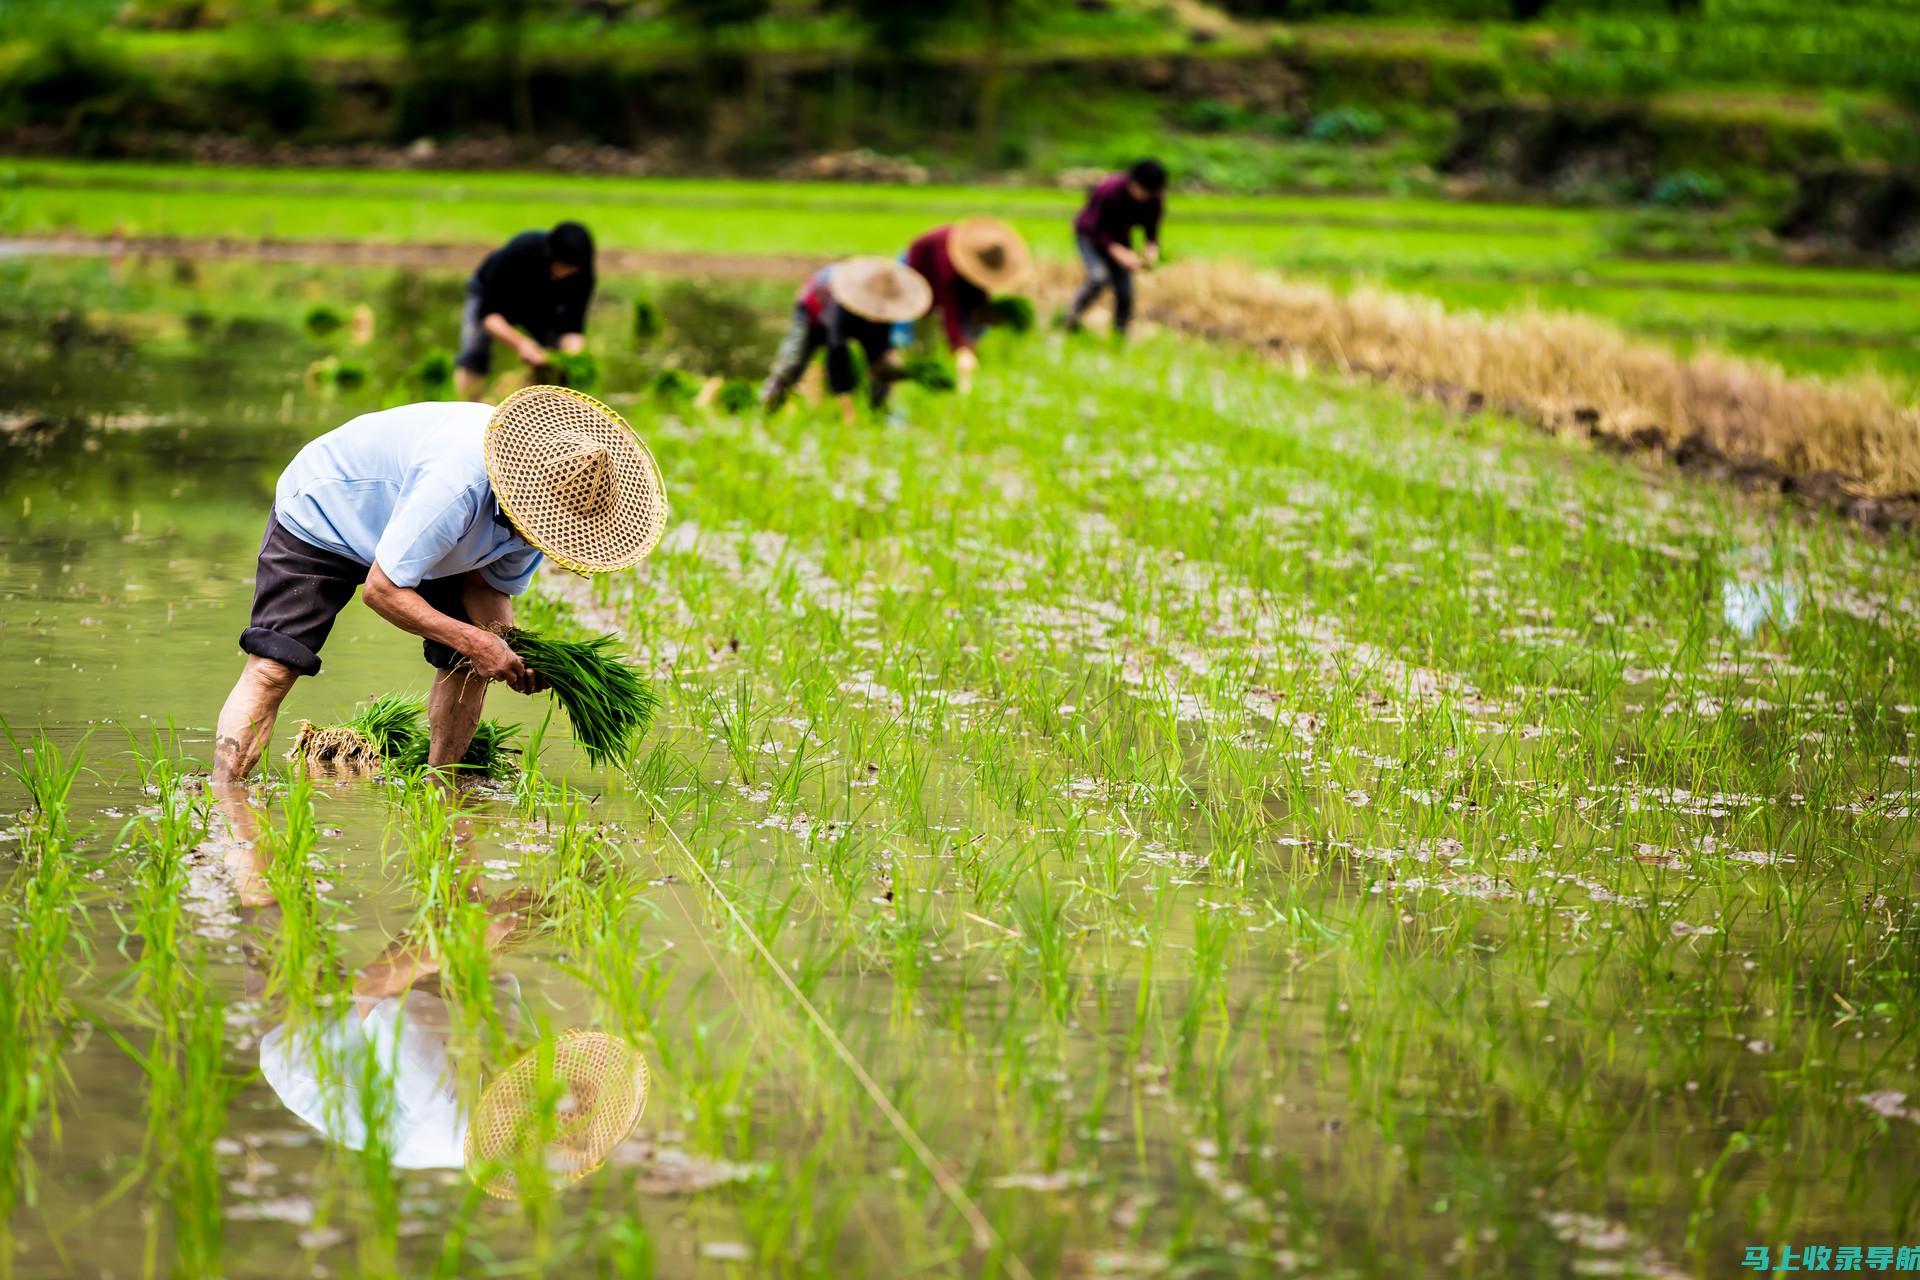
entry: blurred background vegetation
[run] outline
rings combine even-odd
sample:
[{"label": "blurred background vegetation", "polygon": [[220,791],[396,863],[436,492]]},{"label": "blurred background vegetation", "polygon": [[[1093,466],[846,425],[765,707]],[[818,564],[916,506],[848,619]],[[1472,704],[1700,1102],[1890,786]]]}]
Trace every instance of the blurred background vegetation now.
[{"label": "blurred background vegetation", "polygon": [[1832,252],[1904,263],[1920,260],[1920,0],[1865,5],[1827,0],[1031,0],[369,0],[8,0],[0,9],[0,149],[15,154],[189,158],[207,162],[558,168],[576,172],[729,173],[914,181],[998,176],[1071,185],[1150,151],[1165,157],[1183,187],[1232,191],[1412,192],[1644,206],[1649,234],[1677,252],[1716,247],[1760,226]]}]

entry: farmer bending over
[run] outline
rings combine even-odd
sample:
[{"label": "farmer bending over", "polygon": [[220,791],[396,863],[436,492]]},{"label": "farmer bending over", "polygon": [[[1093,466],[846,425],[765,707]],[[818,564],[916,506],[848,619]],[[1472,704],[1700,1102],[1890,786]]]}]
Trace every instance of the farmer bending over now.
[{"label": "farmer bending over", "polygon": [[593,240],[586,226],[567,220],[547,232],[525,231],[486,257],[470,279],[463,313],[460,351],[456,361],[457,392],[463,400],[480,400],[490,370],[495,339],[512,347],[530,369],[548,364],[550,346],[572,355],[583,349],[586,316],[595,285]]},{"label": "farmer bending over", "polygon": [[[1113,329],[1116,334],[1125,335],[1133,310],[1133,272],[1159,261],[1159,232],[1168,177],[1165,167],[1155,159],[1142,159],[1124,173],[1111,175],[1093,187],[1074,224],[1076,242],[1088,275],[1073,300],[1068,319],[1068,328],[1079,329],[1081,317],[1105,288],[1113,289]],[[1131,244],[1134,227],[1144,230],[1144,249],[1135,252]]]},{"label": "farmer bending over", "polygon": [[899,262],[869,255],[832,264],[815,273],[797,295],[792,320],[762,391],[762,405],[769,412],[778,409],[804,373],[815,352],[825,348],[828,388],[839,398],[846,421],[854,419],[853,393],[858,381],[851,350],[856,343],[866,355],[871,405],[882,407],[901,368],[891,350],[894,324],[913,321],[927,312],[932,297],[929,285],[919,273]]},{"label": "farmer bending over", "polygon": [[251,623],[239,638],[246,663],[218,718],[213,783],[240,783],[252,772],[270,736],[278,709],[298,678],[320,673],[320,652],[337,616],[363,584],[365,604],[400,630],[423,638],[426,660],[437,668],[429,701],[429,766],[446,767],[462,759],[482,713],[487,684],[497,679],[524,694],[538,691],[539,681],[491,626],[512,623],[511,598],[526,588],[544,554],[575,573],[599,573],[634,565],[656,545],[665,524],[666,503],[659,473],[649,452],[618,414],[581,393],[544,385],[525,388],[496,408],[460,402],[415,404],[364,415],[306,444],[280,477],[258,557]]},{"label": "farmer bending over", "polygon": [[[982,330],[993,320],[990,304],[994,296],[1009,293],[1023,282],[1031,263],[1029,250],[1017,231],[1001,220],[974,216],[952,225],[937,227],[913,241],[902,260],[925,278],[931,287],[933,309],[939,314],[946,341],[955,359],[958,391],[969,392],[977,360],[975,345]],[[896,346],[911,338],[911,326],[900,326],[895,332]]]}]

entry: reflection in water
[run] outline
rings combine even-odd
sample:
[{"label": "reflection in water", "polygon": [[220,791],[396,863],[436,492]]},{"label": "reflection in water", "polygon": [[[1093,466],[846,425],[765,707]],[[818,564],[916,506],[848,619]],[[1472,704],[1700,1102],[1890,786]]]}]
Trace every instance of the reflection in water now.
[{"label": "reflection in water", "polygon": [[[275,1027],[260,1041],[260,1072],[286,1108],[338,1145],[357,1152],[367,1146],[369,1117],[384,1116],[394,1166],[405,1169],[457,1168],[462,1165],[469,1113],[459,1100],[450,1052],[451,1022],[445,1001],[428,991],[411,991],[370,1001],[356,993],[350,1007],[317,1026],[299,1027],[290,1022]],[[370,1084],[386,1092],[380,1100],[363,1096]]]},{"label": "reflection in water", "polygon": [[1762,626],[1770,624],[1779,630],[1789,629],[1797,621],[1803,593],[1797,583],[1781,579],[1750,581],[1730,579],[1723,583],[1722,595],[1723,615],[1726,624],[1744,638],[1751,638]]}]

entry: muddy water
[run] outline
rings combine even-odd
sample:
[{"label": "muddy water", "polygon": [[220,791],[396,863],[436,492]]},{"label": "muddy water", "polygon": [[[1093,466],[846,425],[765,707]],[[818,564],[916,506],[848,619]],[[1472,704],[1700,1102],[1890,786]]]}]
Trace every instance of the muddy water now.
[{"label": "muddy water", "polygon": [[[80,1024],[62,1058],[58,1141],[44,1128],[33,1145],[34,1201],[13,1223],[16,1274],[134,1276],[151,1255],[166,1274],[173,1228],[152,1167],[146,1080],[118,1034],[142,1046],[148,1024],[130,990],[145,941],[129,916],[137,890],[123,834],[127,822],[154,811],[132,755],[164,737],[193,770],[205,767],[214,716],[241,665],[236,643],[251,601],[252,567],[278,472],[303,442],[357,413],[413,397],[403,371],[434,344],[427,308],[457,295],[459,278],[380,274],[316,284],[313,273],[203,277],[191,267],[154,261],[53,272],[14,263],[12,283],[32,306],[8,306],[0,320],[0,717],[22,738],[33,731],[87,760],[70,804],[76,846],[90,869],[82,892],[85,963],[75,963],[68,993],[99,1027]],[[209,988],[225,1007],[224,1065],[237,1082],[218,1149],[225,1223],[223,1275],[286,1275],[290,1255],[314,1275],[356,1271],[350,1151],[323,1138],[262,1075],[263,1046],[287,1018],[265,991],[280,913],[270,898],[246,900],[222,858],[208,852],[189,859],[187,908]],[[315,802],[324,895],[347,969],[361,969],[412,924],[420,900],[392,874],[398,814],[391,794],[365,781],[318,785]],[[323,675],[301,682],[284,707],[272,754],[281,755],[301,718],[329,724],[383,692],[425,693],[432,677],[418,646],[356,603],[343,613],[325,648]],[[585,993],[538,943],[503,953],[492,966],[500,1004],[513,1013],[537,1004],[539,1025],[552,1031],[588,1022]],[[408,1272],[431,1261],[450,1215],[472,1196],[455,1152],[453,1165],[403,1175],[398,1233]],[[504,894],[541,839],[503,800],[477,799],[462,826],[465,856],[485,866],[484,893]],[[303,317],[321,299],[345,312],[364,301],[393,343],[361,349],[312,337]],[[348,392],[312,385],[307,367],[342,350],[372,367],[371,385]],[[759,357],[738,318],[758,313],[742,298],[721,314],[735,325],[715,359],[748,367]],[[527,727],[542,721],[547,704],[496,691],[488,714]],[[546,758],[557,782],[574,773],[589,793],[605,787],[562,740]],[[669,303],[678,350],[718,349]],[[683,916],[636,942],[636,953],[670,945]],[[643,1130],[647,1151],[676,1148],[672,1123]],[[223,293],[245,281],[253,306],[225,313]],[[18,785],[0,781],[0,809],[11,815],[22,803]],[[631,356],[625,378],[633,386],[658,359]]]}]

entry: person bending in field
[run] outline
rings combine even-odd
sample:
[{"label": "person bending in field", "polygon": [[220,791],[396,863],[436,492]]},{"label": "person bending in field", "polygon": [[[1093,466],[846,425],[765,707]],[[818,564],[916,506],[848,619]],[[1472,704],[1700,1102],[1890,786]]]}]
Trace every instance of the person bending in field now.
[{"label": "person bending in field", "polygon": [[[1023,282],[1031,265],[1031,255],[1021,235],[1008,224],[993,218],[971,217],[954,224],[937,227],[914,239],[901,260],[929,281],[934,309],[955,362],[957,389],[962,393],[969,391],[977,364],[976,344],[984,328],[994,320],[991,304],[995,296],[1008,294]],[[911,323],[895,327],[895,346],[904,346],[911,338]]]},{"label": "person bending in field", "polygon": [[834,263],[815,273],[797,294],[792,319],[762,391],[762,405],[768,413],[778,409],[801,378],[816,352],[825,350],[828,390],[839,399],[845,419],[851,424],[855,414],[852,396],[859,380],[852,349],[858,345],[866,359],[870,403],[877,409],[883,406],[902,366],[892,350],[894,325],[915,320],[926,313],[933,297],[930,286],[918,272],[900,262],[868,255]]},{"label": "person bending in field", "polygon": [[513,348],[527,366],[533,370],[550,363],[549,347],[572,355],[584,349],[584,327],[595,284],[593,241],[589,230],[578,222],[561,222],[550,231],[527,231],[513,237],[507,244],[487,255],[470,279],[463,313],[460,351],[456,360],[456,388],[461,399],[481,400],[491,370],[493,344],[496,340]]},{"label": "person bending in field", "polygon": [[520,693],[537,692],[541,683],[492,627],[512,623],[511,598],[524,591],[544,555],[577,572],[605,572],[635,564],[658,543],[667,506],[653,457],[617,413],[579,392],[538,384],[514,394],[497,408],[460,402],[413,404],[361,416],[305,445],[280,476],[259,552],[250,622],[239,640],[246,664],[218,717],[212,782],[241,785],[260,759],[282,702],[300,677],[319,675],[321,649],[338,615],[359,589],[367,606],[399,630],[423,638],[425,658],[436,670],[429,699],[430,766],[441,769],[462,759],[478,722],[489,682],[502,681]]},{"label": "person bending in field", "polygon": [[[1166,168],[1156,159],[1142,159],[1126,172],[1112,175],[1093,187],[1073,226],[1087,277],[1075,296],[1067,319],[1069,329],[1079,329],[1082,315],[1106,288],[1113,291],[1113,330],[1123,336],[1131,320],[1134,300],[1133,272],[1157,262],[1160,254],[1159,233],[1168,178]],[[1137,251],[1131,246],[1134,228],[1143,230],[1143,247]]]}]

